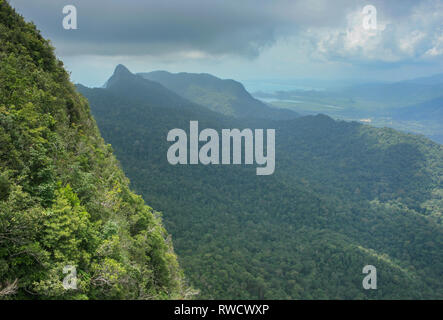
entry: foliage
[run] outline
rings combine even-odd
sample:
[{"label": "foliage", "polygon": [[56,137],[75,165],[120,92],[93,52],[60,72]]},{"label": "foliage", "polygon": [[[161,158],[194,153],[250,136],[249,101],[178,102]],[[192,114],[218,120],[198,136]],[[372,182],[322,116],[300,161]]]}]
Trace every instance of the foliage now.
[{"label": "foliage", "polygon": [[[151,208],[145,205],[143,199],[129,191],[128,182],[112,153],[111,147],[105,144],[90,113],[87,101],[77,92],[61,62],[56,60],[52,48],[31,23],[26,23],[5,1],[0,0],[0,290],[0,298],[37,299],[155,299],[184,298],[189,289],[185,286],[182,272],[177,263],[171,242],[159,218]],[[77,290],[66,290],[63,286],[63,268],[68,265],[75,266],[78,274]]]},{"label": "foliage", "polygon": [[[136,189],[153,205],[164,213],[164,221],[172,235],[181,264],[193,285],[201,290],[200,298],[247,299],[401,299],[443,298],[443,237],[441,196],[443,188],[443,147],[420,136],[403,134],[391,129],[378,129],[352,122],[335,121],[324,115],[303,117],[286,121],[251,120],[230,118],[192,104],[141,78],[126,72],[122,76],[120,67],[112,77],[111,85],[104,89],[90,89],[79,86],[79,90],[87,97],[104,138],[113,145],[125,171]],[[255,176],[255,166],[221,166],[213,165],[171,166],[165,157],[170,143],[166,141],[167,132],[174,128],[189,128],[189,120],[198,120],[200,129],[213,128],[220,132],[221,128],[274,128],[276,132],[276,170],[272,176]],[[379,289],[366,291],[362,287],[362,267],[370,263],[377,267]]]}]

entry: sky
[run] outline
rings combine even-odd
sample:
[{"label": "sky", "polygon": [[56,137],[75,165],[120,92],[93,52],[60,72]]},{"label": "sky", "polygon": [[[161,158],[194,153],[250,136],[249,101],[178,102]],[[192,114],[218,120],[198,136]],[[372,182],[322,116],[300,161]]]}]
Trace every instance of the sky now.
[{"label": "sky", "polygon": [[[230,78],[242,81],[260,80],[320,79],[334,81],[341,79],[354,79],[358,81],[395,81],[443,73],[443,0],[373,0],[369,1],[349,0],[143,0],[9,0],[10,4],[28,21],[33,21],[44,37],[48,38],[56,48],[56,53],[70,72],[73,82],[91,86],[100,86],[111,76],[116,65],[123,64],[133,72],[146,72],[156,70],[166,70],[172,72],[187,72],[210,73],[222,78]],[[66,30],[63,26],[63,20],[68,14],[62,13],[66,4],[75,6],[77,13],[77,29]],[[365,11],[367,5],[376,10],[376,19],[373,10]]]}]

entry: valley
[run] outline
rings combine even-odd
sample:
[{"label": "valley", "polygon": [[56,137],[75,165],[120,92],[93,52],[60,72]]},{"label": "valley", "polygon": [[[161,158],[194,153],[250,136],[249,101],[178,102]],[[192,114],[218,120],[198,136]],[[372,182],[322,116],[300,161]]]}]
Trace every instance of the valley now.
[{"label": "valley", "polygon": [[[297,117],[290,120],[269,120],[258,118],[225,115],[178,96],[172,91],[119,66],[110,79],[106,88],[77,87],[90,100],[92,112],[106,141],[111,143],[132,185],[146,200],[163,213],[165,225],[172,235],[179,259],[191,284],[200,290],[200,299],[362,299],[440,297],[443,293],[440,280],[443,261],[442,251],[443,235],[441,208],[442,146],[423,137],[400,133],[388,128],[376,128],[354,122],[336,121],[325,115]],[[201,128],[272,128],[276,130],[275,173],[269,176],[256,176],[252,168],[245,166],[171,166],[166,159],[167,150],[166,135],[170,129],[187,127],[190,120],[198,120]],[[383,277],[379,282],[383,290],[363,291],[361,287],[361,268],[368,264],[376,265]]]},{"label": "valley", "polygon": [[366,122],[377,127],[390,127],[405,132],[410,132],[424,135],[439,143],[443,143],[443,110],[442,97],[443,93],[442,74],[429,77],[395,83],[377,83],[341,86],[337,88],[321,89],[275,91],[269,92],[258,91],[251,94],[256,98],[275,107],[289,109],[303,115],[322,113],[341,120]]},{"label": "valley", "polygon": [[422,1],[406,6],[393,2],[378,2],[370,6],[370,30],[365,2],[294,1],[253,2],[223,1],[79,1],[64,7],[53,1],[0,0],[0,300],[173,300],[166,303],[136,303],[151,313],[157,306],[164,315],[206,317],[236,314],[276,315],[285,311],[280,302],[204,302],[200,300],[443,300],[443,73],[442,0]]}]

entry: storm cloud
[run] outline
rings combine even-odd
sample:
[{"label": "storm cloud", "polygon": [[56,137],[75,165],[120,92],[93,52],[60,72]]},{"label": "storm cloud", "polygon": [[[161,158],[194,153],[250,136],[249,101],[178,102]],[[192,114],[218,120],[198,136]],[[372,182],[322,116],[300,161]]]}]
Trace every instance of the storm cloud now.
[{"label": "storm cloud", "polygon": [[[94,54],[101,55],[136,55],[169,53],[173,51],[190,51],[218,55],[229,54],[251,56],[257,56],[262,48],[272,45],[281,34],[298,32],[301,26],[311,25],[324,26],[339,25],[343,17],[343,6],[334,5],[331,1],[313,1],[221,0],[169,0],[165,1],[115,0],[71,0],[67,1],[41,0],[37,1],[21,0],[10,0],[11,4],[28,19],[33,20],[47,37],[51,38],[57,44],[58,52],[62,55]],[[69,4],[76,6],[78,15],[78,30],[63,30],[62,25],[62,8]],[[349,4],[354,1],[342,1]]]},{"label": "storm cloud", "polygon": [[[53,41],[57,54],[71,69],[75,79],[91,79],[90,70],[94,69],[98,77],[95,83],[106,76],[117,63],[125,63],[137,71],[146,71],[158,67],[176,71],[212,72],[222,75],[228,74],[242,77],[261,76],[308,76],[347,72],[347,75],[370,73],[375,69],[405,65],[398,78],[412,72],[422,75],[442,67],[443,53],[443,0],[401,0],[396,1],[366,0],[187,0],[8,0],[27,21],[33,21],[46,37]],[[376,7],[378,26],[376,32],[369,32],[362,27],[362,8],[369,4]],[[64,17],[62,10],[65,5],[73,5],[77,8],[78,30],[64,30],[62,23]],[[390,70],[387,75],[395,74]]]}]

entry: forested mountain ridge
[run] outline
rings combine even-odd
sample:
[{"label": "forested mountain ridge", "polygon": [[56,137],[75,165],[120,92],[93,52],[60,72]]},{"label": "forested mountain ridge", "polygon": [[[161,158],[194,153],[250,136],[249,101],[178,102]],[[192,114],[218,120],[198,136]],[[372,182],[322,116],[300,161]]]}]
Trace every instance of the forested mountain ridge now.
[{"label": "forested mountain ridge", "polygon": [[138,75],[131,73],[124,65],[118,65],[115,69],[112,75],[106,83],[105,87],[117,97],[120,96],[130,97],[136,105],[145,101],[149,101],[157,107],[167,108],[174,106],[186,111],[192,111],[197,113],[214,115],[219,116],[216,113],[179,95],[168,89],[159,83],[145,79]]},{"label": "forested mountain ridge", "polygon": [[240,118],[252,118],[282,120],[297,118],[298,114],[290,110],[271,107],[260,101],[254,98],[249,94],[241,83],[230,79],[221,79],[209,74],[181,73],[171,73],[164,71],[155,71],[147,73],[137,73],[142,77],[159,83],[183,97],[187,99],[210,109],[228,116],[232,116]]},{"label": "forested mountain ridge", "polygon": [[[151,203],[162,210],[168,230],[173,234],[180,261],[192,283],[200,289],[202,298],[248,299],[252,298],[267,299],[383,299],[442,298],[443,252],[442,210],[443,206],[443,147],[421,136],[403,134],[391,129],[378,129],[353,122],[335,121],[324,115],[310,116],[284,121],[238,119],[195,108],[159,104],[154,91],[141,90],[125,93],[128,86],[123,78],[105,89],[78,88],[87,97],[104,138],[112,144],[123,167],[135,187]],[[169,144],[166,140],[167,132],[174,128],[188,129],[190,120],[199,120],[199,128],[272,128],[276,130],[276,170],[272,176],[256,176],[252,167],[243,165],[239,166],[170,165],[165,158]],[[362,290],[362,266],[374,264],[379,272],[379,290]],[[132,77],[142,87],[143,80]]]},{"label": "forested mountain ridge", "polygon": [[[188,292],[169,237],[158,214],[127,187],[129,183],[113,154],[111,145],[105,144],[90,113],[88,101],[77,92],[61,62],[56,59],[49,42],[43,38],[32,23],[27,23],[4,0],[0,1],[0,299],[154,299],[185,298]],[[77,275],[77,289],[67,289],[63,286],[64,270],[68,266],[75,267]]]}]

